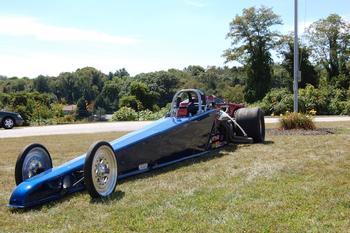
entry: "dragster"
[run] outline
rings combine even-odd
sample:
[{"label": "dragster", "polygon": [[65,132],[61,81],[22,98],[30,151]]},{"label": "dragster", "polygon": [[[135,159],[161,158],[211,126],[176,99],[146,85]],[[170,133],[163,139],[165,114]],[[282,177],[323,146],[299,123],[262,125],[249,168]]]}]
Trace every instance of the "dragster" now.
[{"label": "dragster", "polygon": [[181,161],[187,159],[204,155],[211,150],[220,148],[229,143],[263,143],[265,138],[265,131],[264,114],[260,108],[246,108],[240,104],[227,103],[214,96],[206,97],[202,91],[195,89],[184,89],[179,91],[174,95],[171,105],[171,109],[167,116],[154,122],[139,130],[127,134],[111,142],[99,141],[90,146],[86,154],[80,156],[57,167],[53,167],[50,153],[43,145],[34,143],[25,147],[18,157],[15,168],[15,177],[16,185],[10,198],[8,206],[12,208],[28,208],[58,199],[68,194],[86,189],[92,198],[103,198],[112,195],[119,180]]}]

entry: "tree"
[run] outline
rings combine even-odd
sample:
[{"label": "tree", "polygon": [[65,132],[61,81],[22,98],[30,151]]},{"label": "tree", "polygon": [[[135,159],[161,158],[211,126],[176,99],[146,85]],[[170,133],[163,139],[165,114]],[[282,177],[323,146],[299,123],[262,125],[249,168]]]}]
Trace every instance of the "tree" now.
[{"label": "tree", "polygon": [[143,107],[148,108],[146,109],[152,110],[153,105],[156,103],[157,95],[157,94],[149,90],[148,86],[145,83],[137,81],[132,81],[130,85],[130,92],[131,96],[135,96],[137,100],[141,102]]},{"label": "tree", "polygon": [[226,59],[226,62],[233,61],[239,62],[245,66],[247,74],[247,79],[245,89],[245,97],[248,102],[253,102],[262,99],[269,90],[272,74],[272,61],[270,51],[272,49],[276,46],[279,34],[271,29],[271,27],[282,23],[280,17],[273,12],[271,8],[262,7],[258,9],[252,7],[244,10],[241,16],[237,15],[230,23],[230,30],[226,37],[232,40],[232,48],[226,50],[223,55]]},{"label": "tree", "polygon": [[49,93],[50,91],[49,85],[48,81],[49,77],[46,77],[42,75],[40,75],[35,79],[34,80],[34,89],[39,92],[42,93]]},{"label": "tree", "polygon": [[225,99],[226,101],[230,102],[239,103],[243,103],[244,101],[244,95],[243,88],[239,85],[238,85],[231,87],[232,86],[227,86],[227,87],[223,89],[222,95]]},{"label": "tree", "polygon": [[[300,47],[299,46],[300,62],[301,77],[301,81],[299,84],[299,88],[305,88],[308,83],[316,87],[318,86],[318,75],[314,67],[311,63],[309,59],[310,55],[310,48],[306,47],[306,46],[299,43]],[[280,53],[283,57],[282,66],[288,73],[292,85],[292,81],[294,73],[294,41],[292,36],[288,35],[281,38],[281,46]]]},{"label": "tree", "polygon": [[125,68],[124,68],[117,70],[114,74],[114,76],[121,78],[124,77],[130,77],[130,75]]},{"label": "tree", "polygon": [[77,87],[75,84],[75,78],[76,80],[74,73],[66,72],[59,74],[56,87],[56,93],[54,93],[58,96],[62,96],[60,97],[65,99],[63,101],[67,102],[69,104],[73,104],[76,100],[74,97],[78,96],[78,92]]},{"label": "tree", "polygon": [[200,75],[200,74],[205,72],[205,69],[203,67],[196,65],[189,65],[188,67],[184,68],[184,69],[185,72],[189,72],[192,76],[196,76]]},{"label": "tree", "polygon": [[161,107],[163,107],[168,103],[172,101],[172,98],[179,86],[180,80],[173,72],[160,71],[158,72],[143,73],[135,76],[134,80],[140,81],[146,84],[149,89],[150,92],[152,92],[152,95],[156,95],[156,103]]},{"label": "tree", "polygon": [[342,73],[348,73],[346,65],[349,60],[350,50],[350,36],[349,32],[350,28],[350,24],[345,22],[339,15],[335,14],[331,14],[325,19],[321,19],[317,21],[310,25],[307,32],[307,36],[309,40],[311,47],[313,51],[313,57],[318,63],[322,65],[327,72],[327,78],[330,83],[334,84],[338,75]]},{"label": "tree", "polygon": [[3,88],[3,91],[6,93],[10,93],[27,91],[31,91],[32,89],[32,80],[27,78],[21,78],[13,77],[6,80],[5,81]]},{"label": "tree", "polygon": [[143,109],[143,107],[141,101],[137,99],[137,97],[133,95],[129,95],[131,96],[123,96],[120,100],[119,106],[120,108],[125,107],[131,108],[137,112]]},{"label": "tree", "polygon": [[107,77],[101,72],[92,67],[84,67],[86,68],[78,69],[75,73],[76,78],[75,82],[77,93],[76,91],[77,96],[73,96],[77,99],[82,97],[90,103],[91,101],[95,99],[98,94],[99,93],[100,93],[103,87],[104,83],[107,79]]},{"label": "tree", "polygon": [[83,98],[81,98],[78,100],[76,114],[78,119],[82,119],[90,116],[90,114],[87,109],[87,101]]},{"label": "tree", "polygon": [[110,82],[105,83],[101,93],[97,96],[96,101],[96,108],[101,107],[99,108],[103,108],[108,112],[114,112],[117,110],[119,102],[119,95],[120,89],[118,83],[113,81],[108,81]]}]

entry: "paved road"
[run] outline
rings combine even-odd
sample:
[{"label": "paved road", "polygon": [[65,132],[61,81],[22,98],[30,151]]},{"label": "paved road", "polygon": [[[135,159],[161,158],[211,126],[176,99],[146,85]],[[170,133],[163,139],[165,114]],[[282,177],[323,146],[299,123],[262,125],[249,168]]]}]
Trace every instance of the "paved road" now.
[{"label": "paved road", "polygon": [[56,135],[69,134],[99,133],[100,132],[109,132],[120,131],[118,132],[127,131],[133,131],[141,128],[153,122],[149,121],[141,121],[139,122],[108,122],[98,123],[78,124],[56,125],[49,126],[27,127],[23,127],[15,128],[8,130],[0,129],[0,138],[20,137],[31,136]]},{"label": "paved road", "polygon": [[[22,137],[29,136],[57,135],[62,134],[77,134],[90,133],[124,131],[133,131],[141,128],[151,123],[151,121],[143,121],[139,122],[111,122],[97,123],[81,124],[61,125],[47,126],[31,127],[27,127],[13,128],[12,130],[8,130],[0,129],[0,138]],[[315,117],[315,122],[331,122],[350,121],[350,116],[327,116],[325,117]],[[278,118],[274,117],[266,117],[265,120],[266,123],[278,123]]]},{"label": "paved road", "polygon": [[[339,122],[350,121],[350,116],[318,116],[314,118],[315,123],[316,122]],[[278,117],[265,117],[265,123],[278,123],[279,119]]]}]

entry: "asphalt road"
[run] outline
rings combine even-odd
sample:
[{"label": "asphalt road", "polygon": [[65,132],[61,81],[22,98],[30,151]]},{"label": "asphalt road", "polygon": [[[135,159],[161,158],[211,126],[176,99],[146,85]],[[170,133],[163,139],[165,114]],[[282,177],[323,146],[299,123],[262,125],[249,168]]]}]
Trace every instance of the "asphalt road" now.
[{"label": "asphalt road", "polygon": [[[140,121],[138,122],[109,122],[97,123],[79,124],[57,125],[49,126],[27,127],[20,127],[9,130],[0,129],[0,138],[9,138],[17,137],[36,136],[51,135],[74,134],[94,133],[105,132],[112,132],[133,131],[141,128],[153,122],[150,121]],[[324,116],[320,117],[315,117],[315,122],[333,122],[350,121],[350,116]],[[265,123],[278,123],[278,118],[274,117],[265,117]]]}]

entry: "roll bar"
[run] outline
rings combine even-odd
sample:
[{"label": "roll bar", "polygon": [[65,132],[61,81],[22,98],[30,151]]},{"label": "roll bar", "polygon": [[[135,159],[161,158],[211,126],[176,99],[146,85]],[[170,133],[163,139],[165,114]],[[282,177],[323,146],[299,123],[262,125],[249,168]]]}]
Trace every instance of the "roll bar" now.
[{"label": "roll bar", "polygon": [[170,116],[172,117],[176,117],[177,115],[178,106],[177,105],[177,99],[184,93],[195,93],[197,97],[198,101],[198,110],[197,114],[199,114],[206,111],[207,110],[206,99],[206,98],[203,92],[197,89],[182,89],[175,94],[172,100],[171,107]]}]

